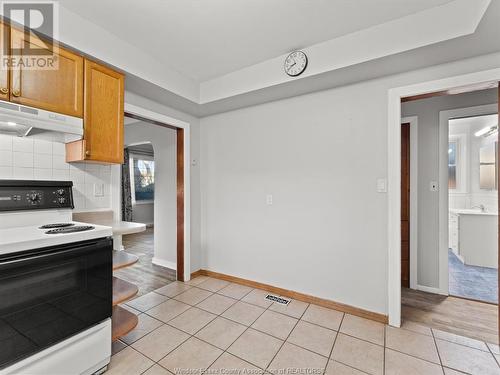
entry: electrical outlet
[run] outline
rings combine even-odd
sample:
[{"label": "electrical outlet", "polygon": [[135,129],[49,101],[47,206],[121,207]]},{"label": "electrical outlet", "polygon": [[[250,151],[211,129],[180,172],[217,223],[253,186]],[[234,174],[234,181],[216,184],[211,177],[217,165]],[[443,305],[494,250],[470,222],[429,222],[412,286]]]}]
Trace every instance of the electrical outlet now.
[{"label": "electrical outlet", "polygon": [[96,197],[100,197],[104,196],[104,184],[100,183],[94,183],[94,196]]}]

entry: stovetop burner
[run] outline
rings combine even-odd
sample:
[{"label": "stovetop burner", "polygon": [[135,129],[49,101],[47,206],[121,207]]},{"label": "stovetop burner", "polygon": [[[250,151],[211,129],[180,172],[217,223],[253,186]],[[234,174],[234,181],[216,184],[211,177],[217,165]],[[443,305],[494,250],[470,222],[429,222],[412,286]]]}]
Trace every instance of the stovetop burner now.
[{"label": "stovetop burner", "polygon": [[73,224],[73,226],[54,229],[49,230],[44,233],[47,234],[60,234],[78,232],[92,230],[96,227],[92,226],[74,226]]},{"label": "stovetop burner", "polygon": [[48,224],[40,226],[39,229],[50,229],[59,228],[70,227],[76,225],[73,223],[51,223],[53,224]]}]

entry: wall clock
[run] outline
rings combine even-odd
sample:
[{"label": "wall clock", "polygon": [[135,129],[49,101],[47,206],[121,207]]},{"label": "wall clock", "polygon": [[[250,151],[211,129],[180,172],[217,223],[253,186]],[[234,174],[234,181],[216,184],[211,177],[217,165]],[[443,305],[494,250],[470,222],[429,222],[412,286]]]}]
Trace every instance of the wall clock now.
[{"label": "wall clock", "polygon": [[292,77],[298,76],[304,72],[306,68],[308,63],[308,59],[305,53],[301,51],[294,51],[289,54],[286,58],[284,64],[284,69],[287,74]]}]

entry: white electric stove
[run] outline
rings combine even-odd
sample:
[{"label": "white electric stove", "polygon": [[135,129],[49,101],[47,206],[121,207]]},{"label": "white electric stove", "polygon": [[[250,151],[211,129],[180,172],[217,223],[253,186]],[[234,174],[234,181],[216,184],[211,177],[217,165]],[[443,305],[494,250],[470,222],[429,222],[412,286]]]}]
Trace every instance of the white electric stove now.
[{"label": "white electric stove", "polygon": [[112,231],[110,227],[72,221],[73,198],[71,181],[50,181],[0,180],[0,374],[61,375],[88,375],[104,371],[110,360],[111,352],[112,277]]}]

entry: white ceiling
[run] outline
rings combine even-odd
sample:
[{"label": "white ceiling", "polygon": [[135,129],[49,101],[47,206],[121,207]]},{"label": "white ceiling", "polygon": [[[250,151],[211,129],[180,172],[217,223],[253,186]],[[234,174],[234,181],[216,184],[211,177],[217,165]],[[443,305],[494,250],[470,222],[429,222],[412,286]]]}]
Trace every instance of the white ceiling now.
[{"label": "white ceiling", "polygon": [[471,127],[470,128],[472,132],[479,130],[485,127],[490,127],[498,125],[498,114],[491,114],[493,115],[488,115],[469,117],[464,118],[452,119],[449,121],[450,131],[451,134],[457,134],[461,132],[465,128]]},{"label": "white ceiling", "polygon": [[159,60],[163,64],[199,82],[223,75],[286,53],[292,50],[302,48],[426,9],[447,3],[452,0],[146,0],[59,0],[62,6],[84,17]]}]

